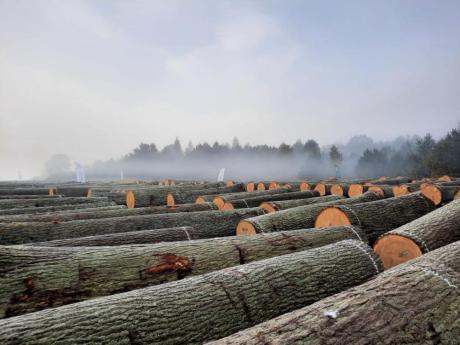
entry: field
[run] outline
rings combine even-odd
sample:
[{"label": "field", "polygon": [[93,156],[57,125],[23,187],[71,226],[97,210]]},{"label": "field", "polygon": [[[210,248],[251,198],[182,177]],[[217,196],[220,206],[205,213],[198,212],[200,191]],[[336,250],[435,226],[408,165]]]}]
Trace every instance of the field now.
[{"label": "field", "polygon": [[53,183],[41,181],[0,182],[0,344],[375,344],[460,344],[460,178],[446,176],[420,179],[399,176],[354,180],[338,179],[294,181],[234,181],[220,182],[168,180],[154,181],[131,180]]}]

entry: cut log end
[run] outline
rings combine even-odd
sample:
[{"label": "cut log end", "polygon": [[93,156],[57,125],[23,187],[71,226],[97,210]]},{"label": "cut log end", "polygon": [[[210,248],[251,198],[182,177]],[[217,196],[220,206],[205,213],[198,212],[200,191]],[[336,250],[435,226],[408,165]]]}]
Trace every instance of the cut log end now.
[{"label": "cut log end", "polygon": [[331,194],[334,195],[343,196],[344,192],[342,186],[339,184],[333,184],[331,188]]},{"label": "cut log end", "polygon": [[174,195],[172,193],[168,193],[166,200],[166,203],[168,207],[172,207],[175,206],[175,202]]},{"label": "cut log end", "polygon": [[431,184],[425,184],[421,189],[422,193],[425,197],[429,199],[437,206],[441,204],[442,200],[442,193],[440,189],[435,185]]},{"label": "cut log end", "polygon": [[126,194],[126,204],[128,208],[135,208],[135,197],[134,192],[130,191],[129,190]]},{"label": "cut log end", "polygon": [[255,184],[254,182],[251,182],[247,183],[245,187],[247,192],[253,192],[255,189]]},{"label": "cut log end", "polygon": [[264,202],[260,204],[260,207],[266,211],[266,212],[270,213],[274,213],[278,211],[278,208],[273,203],[269,202]]},{"label": "cut log end", "polygon": [[197,196],[195,203],[200,204],[206,203],[206,201],[204,197],[203,196],[199,196],[198,198]]},{"label": "cut log end", "polygon": [[320,196],[322,196],[326,195],[326,186],[324,184],[320,183],[318,183],[315,188],[314,190],[318,191],[320,194]]},{"label": "cut log end", "polygon": [[230,202],[225,202],[221,209],[222,210],[233,210],[235,209],[232,203]]},{"label": "cut log end", "polygon": [[349,188],[348,195],[351,197],[355,197],[363,194],[364,189],[362,185],[360,184],[351,184]]},{"label": "cut log end", "polygon": [[219,208],[217,209],[222,209],[223,205],[224,207],[225,201],[222,197],[218,196],[216,196],[215,198],[214,196],[213,203]]},{"label": "cut log end", "polygon": [[229,180],[226,182],[226,186],[229,187],[233,186],[235,184],[233,180]]},{"label": "cut log end", "polygon": [[395,186],[392,188],[394,196],[397,197],[398,197],[409,194],[410,193],[409,188],[405,185],[398,185],[400,186]]},{"label": "cut log end", "polygon": [[329,227],[333,226],[342,225],[351,225],[351,221],[346,213],[340,209],[335,207],[328,207],[319,213],[315,221],[315,228]]},{"label": "cut log end", "polygon": [[304,181],[303,180],[300,184],[300,191],[306,191],[310,190],[310,186],[308,182]]},{"label": "cut log end", "polygon": [[50,187],[49,189],[48,187],[49,194],[50,196],[54,196],[56,193],[56,191],[54,187]]},{"label": "cut log end", "polygon": [[444,175],[440,177],[439,176],[438,181],[451,182],[452,180],[448,175]]},{"label": "cut log end", "polygon": [[253,224],[252,224],[249,222],[243,220],[239,222],[238,226],[237,224],[236,235],[239,236],[247,236],[254,235],[257,233],[256,229]]},{"label": "cut log end", "polygon": [[387,180],[387,177],[386,176],[382,176],[378,178],[379,181],[383,181]]},{"label": "cut log end", "polygon": [[92,196],[92,192],[91,188],[88,188],[87,195],[88,199],[89,198]]},{"label": "cut log end", "polygon": [[269,188],[267,189],[272,190],[278,188],[279,188],[279,183],[276,181],[271,181],[269,185]]},{"label": "cut log end", "polygon": [[419,246],[412,240],[406,237],[394,234],[381,237],[374,246],[374,251],[380,258],[383,263],[384,269],[386,270],[390,268],[422,255],[422,252]]},{"label": "cut log end", "polygon": [[257,184],[257,190],[260,191],[266,190],[265,184],[261,182]]},{"label": "cut log end", "polygon": [[454,199],[460,199],[460,190],[458,191],[457,192],[454,197]]}]

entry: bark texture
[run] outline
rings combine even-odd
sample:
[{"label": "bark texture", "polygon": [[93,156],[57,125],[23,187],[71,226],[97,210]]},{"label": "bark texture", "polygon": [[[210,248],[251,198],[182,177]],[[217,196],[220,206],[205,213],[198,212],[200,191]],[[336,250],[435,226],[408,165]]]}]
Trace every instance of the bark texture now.
[{"label": "bark texture", "polygon": [[339,196],[333,195],[328,195],[330,196],[314,197],[305,199],[289,200],[275,201],[267,202],[272,208],[273,210],[278,211],[296,207],[301,206],[309,205],[319,203],[341,200],[345,198]]},{"label": "bark texture", "polygon": [[103,208],[108,209],[112,209],[121,208],[125,206],[117,206],[113,203],[108,201],[102,201],[104,202],[99,202],[87,204],[58,205],[54,206],[38,207],[16,208],[8,209],[0,209],[0,216],[8,215],[31,214],[39,214],[53,212],[81,210],[86,209],[95,209],[102,210]]},{"label": "bark texture", "polygon": [[[365,239],[358,228],[343,227],[318,230],[302,230],[245,237],[231,237],[202,240],[154,244],[139,246],[94,247],[52,248],[20,246],[0,246],[0,262],[2,275],[0,277],[0,317],[9,317],[98,297],[177,280],[194,275],[198,275],[258,260],[313,248],[348,239]],[[33,290],[24,291],[24,284],[26,280],[33,283]]]},{"label": "bark texture", "polygon": [[121,217],[69,221],[71,222],[55,223],[34,222],[24,223],[12,223],[0,224],[0,244],[16,244],[47,241],[59,239],[71,238],[106,234],[132,231],[165,228],[181,226],[191,226],[205,233],[212,237],[216,234],[219,236],[229,236],[235,234],[235,228],[239,221],[243,219],[260,215],[264,213],[263,209],[259,208],[251,208],[231,211],[212,211],[188,212]]},{"label": "bark texture", "polygon": [[263,202],[285,200],[291,200],[313,198],[319,196],[319,192],[315,191],[306,191],[304,192],[292,192],[279,194],[265,195],[240,199],[229,201],[227,203],[235,208],[244,208],[255,207],[259,206]]},{"label": "bark texture", "polygon": [[[93,344],[103,342],[109,344],[201,344],[207,340],[217,339],[290,311],[306,306],[330,295],[366,281],[382,270],[379,260],[369,247],[360,241],[347,240],[319,248],[280,256],[189,278],[179,281],[100,298],[11,318],[0,321],[0,343],[5,344]],[[29,288],[34,282],[27,281]]]},{"label": "bark texture", "polygon": [[0,188],[0,195],[49,195],[49,188]]},{"label": "bark texture", "polygon": [[168,197],[173,199],[175,205],[179,204],[194,203],[198,196],[207,195],[215,195],[223,193],[237,192],[241,192],[245,189],[243,184],[236,184],[229,187],[213,188],[202,189],[188,190],[179,190],[168,193]]},{"label": "bark texture", "polygon": [[220,340],[208,343],[210,345],[238,344],[243,345],[265,345],[269,344],[284,345],[298,344],[313,345],[358,344],[436,344],[455,345],[460,343],[460,325],[459,321],[460,299],[460,242],[456,242],[379,275],[372,280],[363,284],[322,300],[307,307],[297,310]]},{"label": "bark texture", "polygon": [[62,205],[85,204],[89,204],[107,201],[107,198],[102,198],[72,197],[52,198],[46,197],[48,198],[32,199],[6,199],[0,200],[0,209],[22,208],[33,207],[38,207],[57,206]]},{"label": "bark texture", "polygon": [[249,192],[231,193],[225,194],[221,194],[213,198],[213,202],[220,208],[228,201],[236,200],[248,198],[271,195],[288,193],[292,192],[292,187],[282,187],[276,189],[259,191]]}]

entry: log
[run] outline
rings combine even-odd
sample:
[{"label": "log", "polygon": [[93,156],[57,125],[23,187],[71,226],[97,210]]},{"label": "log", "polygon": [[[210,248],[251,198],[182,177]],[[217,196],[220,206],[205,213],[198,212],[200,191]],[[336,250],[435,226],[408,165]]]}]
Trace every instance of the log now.
[{"label": "log", "polygon": [[393,187],[392,186],[388,186],[380,185],[378,186],[369,186],[368,190],[376,193],[380,193],[382,195],[387,198],[390,198],[395,196],[393,191]]},{"label": "log", "polygon": [[22,208],[33,207],[42,207],[60,205],[85,204],[90,204],[100,202],[107,201],[107,198],[98,198],[76,197],[72,197],[52,198],[46,197],[48,198],[32,199],[6,199],[0,200],[0,209]]},{"label": "log", "polygon": [[271,201],[288,200],[303,199],[317,197],[319,196],[319,192],[315,191],[306,191],[304,192],[293,192],[277,194],[268,195],[264,195],[243,199],[239,199],[225,202],[222,208],[224,210],[230,210],[238,208],[258,207],[261,203]]},{"label": "log", "polygon": [[166,206],[173,206],[179,204],[183,204],[192,203],[196,201],[197,197],[204,195],[212,195],[228,193],[237,192],[241,192],[245,189],[243,184],[235,184],[229,187],[213,188],[202,189],[192,190],[179,190],[168,193],[166,199]]},{"label": "log", "polygon": [[[178,281],[87,301],[1,320],[0,325],[0,342],[6,345],[22,343],[27,344],[75,344],[76,339],[85,343],[130,344],[201,344],[205,341],[220,338],[274,317],[310,304],[330,295],[367,281],[381,271],[379,259],[367,245],[360,241],[348,240],[310,250],[279,256]],[[187,268],[191,262],[185,257],[172,263],[173,267]],[[25,293],[34,287],[33,280],[25,280]],[[79,275],[83,281],[89,273]]]},{"label": "log", "polygon": [[332,205],[360,203],[378,200],[383,197],[372,192],[369,192],[359,197],[346,199],[336,200],[325,203],[320,203],[292,208],[278,212],[243,220],[239,222],[236,231],[237,235],[243,236],[256,234],[257,233],[265,233],[314,227],[316,216],[324,209]]},{"label": "log", "polygon": [[460,186],[444,186],[432,184],[427,183],[422,186],[421,189],[422,194],[429,199],[436,205],[439,205],[453,200],[456,193],[460,190]]},{"label": "log", "polygon": [[7,216],[0,216],[0,223],[27,222],[62,222],[85,219],[93,219],[104,218],[121,217],[141,215],[169,213],[186,212],[192,212],[212,210],[217,210],[217,206],[212,203],[197,204],[193,203],[191,204],[184,204],[171,207],[162,206],[137,208],[129,209],[120,205],[113,209],[91,209],[75,210],[72,212],[67,211],[41,214],[31,214]]},{"label": "log", "polygon": [[320,211],[315,220],[315,227],[324,227],[340,225],[356,225],[361,227],[368,237],[371,244],[382,234],[420,217],[434,210],[436,206],[420,193],[415,193],[404,196],[385,199],[368,203],[330,206]]},{"label": "log", "polygon": [[0,216],[8,215],[27,214],[35,214],[52,212],[61,211],[73,211],[79,209],[93,209],[102,210],[103,208],[108,209],[113,209],[122,208],[126,206],[117,205],[113,203],[108,201],[100,202],[86,204],[80,204],[62,205],[42,207],[13,208],[11,209],[0,209]]},{"label": "log", "polygon": [[91,187],[90,185],[72,186],[59,186],[59,185],[54,187],[54,193],[68,197],[85,197],[89,196],[89,191]]},{"label": "log", "polygon": [[381,236],[374,245],[374,251],[379,255],[383,262],[385,269],[387,269],[417,257],[423,254],[456,241],[460,241],[460,200],[455,200],[440,208],[408,223]]},{"label": "log", "polygon": [[[126,191],[126,198],[124,202],[129,208],[151,206],[162,206],[166,205],[166,202],[168,193],[173,192],[188,190],[202,190],[206,189],[213,190],[215,194],[220,192],[215,189],[222,188],[226,191],[230,188],[230,189],[234,187],[224,187],[222,183],[212,183],[214,184],[192,185],[178,186],[154,187],[138,189],[134,189]],[[239,186],[235,187],[239,190]],[[214,194],[211,191],[210,194]]]},{"label": "log", "polygon": [[416,192],[420,190],[420,183],[408,183],[404,184],[401,184],[393,187],[393,193],[395,197],[406,195],[411,193]]},{"label": "log", "polygon": [[352,183],[354,184],[350,184],[348,191],[348,196],[351,197],[356,197],[361,195],[368,191],[369,186],[359,183]]},{"label": "log", "polygon": [[[334,195],[328,195],[330,196],[315,197],[304,199],[287,200],[277,201],[264,202],[260,204],[260,207],[264,209],[268,213],[273,213],[282,210],[295,207],[327,202],[344,199],[345,198]],[[316,193],[318,191],[311,191]]]},{"label": "log", "polygon": [[[256,187],[257,191],[269,190],[270,188],[271,182],[263,181],[259,182],[258,182]],[[271,189],[275,189],[279,187],[275,184],[277,183],[273,184],[273,188]]]},{"label": "log", "polygon": [[12,223],[0,224],[0,244],[18,244],[88,236],[143,230],[184,226],[191,226],[204,232],[209,233],[211,237],[215,233],[225,236],[234,235],[236,226],[241,219],[252,217],[265,213],[262,208],[250,208],[248,209],[240,209],[232,211],[211,211],[189,212],[120,217],[82,220],[78,220],[61,223],[30,222],[26,223]]},{"label": "log", "polygon": [[379,275],[375,278],[363,284],[322,300],[304,308],[288,313],[225,338],[206,344],[210,345],[222,345],[237,344],[242,345],[295,344],[315,345],[322,344],[460,344],[460,324],[458,320],[458,310],[460,310],[460,267],[458,258],[460,257],[460,243],[456,242]]},{"label": "log", "polygon": [[192,227],[185,226],[183,227],[179,227],[159,229],[135,231],[118,233],[113,233],[102,235],[73,238],[58,240],[43,242],[37,242],[25,244],[24,245],[32,246],[51,247],[72,247],[115,246],[130,244],[151,244],[163,242],[188,241],[195,239],[199,239],[200,232],[194,230]]},{"label": "log", "polygon": [[398,177],[394,178],[388,178],[380,180],[373,180],[369,182],[373,185],[383,185],[392,186],[401,184],[408,183],[412,182],[412,179],[407,177]]},{"label": "log", "polygon": [[331,193],[331,189],[333,184],[325,183],[319,182],[321,183],[316,184],[314,190],[319,192],[320,194],[320,196],[330,195]]},{"label": "log", "polygon": [[5,200],[12,199],[16,200],[17,199],[38,199],[49,198],[53,198],[62,197],[59,195],[0,195],[0,200]]},{"label": "log", "polygon": [[0,195],[50,195],[50,189],[48,188],[1,188],[0,191]]},{"label": "log", "polygon": [[[0,277],[0,318],[14,316],[98,297],[164,283],[254,261],[314,248],[347,239],[366,239],[358,228],[338,227],[319,230],[299,230],[246,237],[235,236],[222,238],[153,244],[138,246],[119,245],[114,247],[115,243],[110,241],[111,247],[86,247],[60,248],[20,246],[0,246],[0,262],[2,273]],[[35,289],[22,299],[24,282],[28,279],[32,280]],[[87,273],[84,280],[78,278],[83,272]],[[121,244],[128,238],[125,233]],[[143,233],[142,241],[146,239]]]},{"label": "log", "polygon": [[227,194],[223,194],[213,197],[213,202],[220,210],[224,206],[225,202],[228,202],[234,200],[238,200],[255,197],[262,196],[272,195],[292,192],[292,189],[289,187],[277,188],[279,189],[250,192],[244,192]]},{"label": "log", "polygon": [[245,190],[248,192],[253,192],[256,188],[256,186],[254,182],[249,182],[245,184]]}]

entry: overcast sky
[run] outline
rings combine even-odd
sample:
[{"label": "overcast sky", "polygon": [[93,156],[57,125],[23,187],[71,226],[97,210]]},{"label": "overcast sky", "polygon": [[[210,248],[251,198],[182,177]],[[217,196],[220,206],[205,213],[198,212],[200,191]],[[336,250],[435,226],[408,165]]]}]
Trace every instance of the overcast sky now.
[{"label": "overcast sky", "polygon": [[0,178],[16,178],[19,169],[25,178],[39,174],[44,161],[56,153],[66,153],[74,160],[89,163],[97,159],[118,158],[142,142],[154,142],[161,147],[179,137],[184,145],[190,140],[195,144],[201,141],[230,142],[235,135],[243,142],[275,144],[313,138],[323,144],[343,142],[355,134],[367,134],[376,139],[390,139],[399,135],[432,133],[437,138],[460,121],[460,1],[419,0],[345,1],[231,1],[205,0],[163,1],[0,0]]}]

